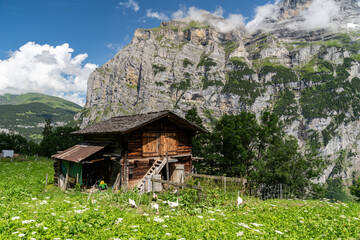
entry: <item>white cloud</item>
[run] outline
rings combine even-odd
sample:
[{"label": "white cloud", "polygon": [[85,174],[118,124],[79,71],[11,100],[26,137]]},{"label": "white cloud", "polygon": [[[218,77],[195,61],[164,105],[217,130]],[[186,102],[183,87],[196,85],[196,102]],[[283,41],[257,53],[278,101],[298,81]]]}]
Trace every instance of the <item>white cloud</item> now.
[{"label": "white cloud", "polygon": [[300,27],[310,29],[326,27],[330,27],[331,22],[332,18],[336,17],[338,14],[340,10],[340,6],[333,0],[314,0],[307,8],[303,10],[300,14],[304,19],[304,21],[300,26]]},{"label": "white cloud", "polygon": [[217,9],[212,13],[217,16],[221,16],[222,17],[225,11],[224,10],[220,5],[218,8],[217,6]]},{"label": "white cloud", "polygon": [[220,6],[212,13],[202,10],[196,8],[193,6],[189,8],[182,7],[178,10],[172,14],[172,18],[174,19],[186,21],[196,21],[202,23],[211,25],[216,28],[220,31],[226,33],[241,27],[244,26],[244,19],[242,15],[238,14],[229,14],[227,19],[223,17],[224,10]]},{"label": "white cloud", "polygon": [[[314,0],[305,8],[299,12],[299,16],[303,21],[291,22],[284,26],[293,29],[311,29],[327,27],[332,27],[331,20],[339,13],[340,9],[339,5],[333,0]],[[280,0],[276,0],[273,4],[269,3],[265,5],[256,7],[255,12],[255,17],[245,25],[247,29],[251,34],[258,30],[264,30],[268,27],[265,23],[265,20],[279,20],[280,14],[281,4]]]},{"label": "white cloud", "polygon": [[169,19],[164,13],[154,12],[153,13],[152,9],[147,9],[146,12],[146,16],[150,18],[155,18],[162,21],[169,20]]},{"label": "white cloud", "polygon": [[136,12],[138,12],[140,9],[139,4],[134,0],[129,0],[126,2],[119,2],[119,5],[118,3],[117,8],[123,8],[127,9],[131,8]]},{"label": "white cloud", "polygon": [[106,47],[116,52],[116,53],[120,51],[121,51],[121,49],[125,46],[121,44],[111,43],[109,43],[105,45]]},{"label": "white cloud", "polygon": [[262,29],[264,21],[264,20],[269,19],[277,19],[279,15],[280,11],[280,8],[279,1],[277,1],[273,4],[269,3],[265,5],[261,6],[257,6],[255,9],[255,16],[253,20],[249,21],[246,25],[247,30],[251,33],[252,33],[260,29]]},{"label": "white cloud", "polygon": [[0,95],[7,93],[14,94],[19,94],[32,92],[36,92],[65,98],[78,104],[82,105],[84,104],[87,87],[87,80],[90,74],[98,66],[90,63],[82,64],[87,57],[87,53],[72,56],[73,50],[67,43],[58,46],[40,45],[33,42],[29,42],[10,54],[9,58],[0,61]]},{"label": "white cloud", "polygon": [[358,6],[359,8],[360,6],[360,0],[358,0],[357,4]]}]

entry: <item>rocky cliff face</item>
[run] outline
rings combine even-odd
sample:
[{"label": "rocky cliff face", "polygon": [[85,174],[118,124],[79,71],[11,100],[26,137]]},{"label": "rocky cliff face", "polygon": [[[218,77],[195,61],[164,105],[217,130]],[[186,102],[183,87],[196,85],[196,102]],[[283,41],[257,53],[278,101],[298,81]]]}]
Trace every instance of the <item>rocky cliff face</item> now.
[{"label": "rocky cliff face", "polygon": [[279,3],[280,13],[277,20],[266,20],[268,31],[259,31],[251,35],[244,27],[225,33],[208,24],[189,21],[175,21],[163,22],[159,28],[136,30],[132,42],[105,64],[92,73],[88,81],[87,101],[84,109],[77,117],[82,127],[109,117],[170,109],[180,114],[194,106],[198,109],[199,115],[208,123],[224,114],[236,114],[245,110],[259,113],[265,110],[271,110],[280,116],[285,123],[288,133],[298,138],[302,146],[309,144],[320,151],[323,156],[329,160],[330,164],[321,181],[329,177],[340,176],[347,180],[359,171],[360,159],[360,132],[359,128],[360,122],[360,28],[355,23],[360,21],[358,17],[360,10],[357,1],[351,0],[336,1],[340,13],[330,21],[337,27],[302,29],[293,27],[296,23],[306,21],[304,13],[315,0],[286,0]]}]

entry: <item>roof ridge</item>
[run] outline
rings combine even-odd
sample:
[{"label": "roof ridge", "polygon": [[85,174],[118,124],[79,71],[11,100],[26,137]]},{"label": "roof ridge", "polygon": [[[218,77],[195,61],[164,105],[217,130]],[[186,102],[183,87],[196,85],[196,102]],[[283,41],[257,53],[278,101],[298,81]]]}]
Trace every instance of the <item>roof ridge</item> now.
[{"label": "roof ridge", "polygon": [[115,119],[119,118],[130,117],[144,115],[154,114],[159,113],[163,113],[161,112],[168,113],[173,111],[170,110],[164,110],[160,111],[150,112],[145,113],[130,115],[116,116],[109,118],[111,119]]}]

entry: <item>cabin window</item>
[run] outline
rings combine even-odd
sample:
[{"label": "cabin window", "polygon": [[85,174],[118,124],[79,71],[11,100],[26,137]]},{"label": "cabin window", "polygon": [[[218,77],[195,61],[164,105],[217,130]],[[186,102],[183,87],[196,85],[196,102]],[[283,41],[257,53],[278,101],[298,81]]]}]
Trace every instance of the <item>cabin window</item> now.
[{"label": "cabin window", "polygon": [[142,136],[142,152],[144,157],[154,156],[158,156],[159,154],[159,142],[158,133],[143,133]]}]

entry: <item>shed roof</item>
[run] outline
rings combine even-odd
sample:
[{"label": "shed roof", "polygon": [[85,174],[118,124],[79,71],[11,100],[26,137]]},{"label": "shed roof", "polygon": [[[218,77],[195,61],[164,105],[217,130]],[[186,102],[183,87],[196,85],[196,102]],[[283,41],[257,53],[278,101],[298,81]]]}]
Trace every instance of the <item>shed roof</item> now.
[{"label": "shed roof", "polygon": [[91,143],[87,142],[89,143],[84,143],[76,145],[59,153],[52,156],[53,157],[59,159],[70,161],[78,163],[83,160],[106,147],[110,143]]},{"label": "shed roof", "polygon": [[94,134],[116,133],[125,134],[131,132],[137,129],[155,121],[163,118],[168,117],[173,120],[179,125],[184,128],[186,128],[196,132],[207,132],[207,131],[187,120],[168,110],[164,110],[166,111],[153,112],[142,114],[127,116],[114,117],[96,124],[94,124],[83,129],[74,132],[71,134],[77,134],[81,135]]}]

